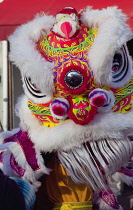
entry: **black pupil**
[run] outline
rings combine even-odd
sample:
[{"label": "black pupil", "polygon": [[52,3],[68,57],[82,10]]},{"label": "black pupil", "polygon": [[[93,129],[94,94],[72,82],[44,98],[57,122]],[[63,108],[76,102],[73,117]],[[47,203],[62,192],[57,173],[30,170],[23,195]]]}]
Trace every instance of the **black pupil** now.
[{"label": "black pupil", "polygon": [[73,70],[74,71],[70,71],[66,74],[65,78],[65,82],[67,86],[73,89],[75,89],[79,87],[83,84],[83,77],[81,73],[77,71]]},{"label": "black pupil", "polygon": [[28,79],[29,81],[34,87],[35,88],[37,89],[36,84],[31,82],[31,78],[29,77]]},{"label": "black pupil", "polygon": [[119,65],[121,65],[122,59],[122,55],[118,53],[116,53],[113,60],[113,63],[119,63]]}]

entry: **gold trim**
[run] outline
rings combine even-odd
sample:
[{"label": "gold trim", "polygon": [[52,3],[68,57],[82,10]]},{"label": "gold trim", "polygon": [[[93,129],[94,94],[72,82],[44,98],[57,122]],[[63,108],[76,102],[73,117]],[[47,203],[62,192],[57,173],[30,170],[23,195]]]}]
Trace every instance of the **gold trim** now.
[{"label": "gold trim", "polygon": [[92,202],[91,201],[87,201],[85,202],[67,202],[59,203],[55,203],[54,208],[51,210],[92,210]]}]

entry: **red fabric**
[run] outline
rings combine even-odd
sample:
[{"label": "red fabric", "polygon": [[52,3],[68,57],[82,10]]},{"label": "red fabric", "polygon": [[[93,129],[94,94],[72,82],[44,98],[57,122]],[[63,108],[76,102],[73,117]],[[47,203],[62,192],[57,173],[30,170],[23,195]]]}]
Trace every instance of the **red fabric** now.
[{"label": "red fabric", "polygon": [[121,9],[122,9],[124,13],[128,15],[129,19],[130,18],[128,22],[129,24],[132,28],[133,30],[133,0],[104,0],[88,0],[90,1],[84,0],[77,0],[75,5],[75,0],[63,0],[65,1],[59,0],[50,0],[52,1],[46,0],[4,0],[4,1],[0,3],[0,40],[6,40],[8,36],[12,33],[17,26],[27,22],[31,20],[35,15],[35,14],[40,12],[43,11],[47,13],[47,11],[50,15],[54,15],[65,7],[73,7],[77,10],[79,11],[79,10],[84,8],[89,5],[96,9],[106,8],[108,6],[117,6]]},{"label": "red fabric", "polygon": [[[75,104],[71,98],[68,99],[68,100],[70,104],[70,107],[68,113],[69,118],[75,122],[77,124],[82,125],[86,125],[91,121],[92,121],[97,113],[97,108],[93,106],[92,105],[89,111],[84,108],[89,107],[89,105],[87,101],[86,100],[86,104],[83,103],[83,100],[81,100],[78,104],[78,106]],[[74,114],[74,109],[77,110]]]},{"label": "red fabric", "polygon": [[66,39],[69,40],[70,36],[69,37],[71,30],[72,32],[72,27],[70,23],[71,22],[65,22],[63,23],[62,23],[60,27],[61,27],[61,30],[64,34]]}]

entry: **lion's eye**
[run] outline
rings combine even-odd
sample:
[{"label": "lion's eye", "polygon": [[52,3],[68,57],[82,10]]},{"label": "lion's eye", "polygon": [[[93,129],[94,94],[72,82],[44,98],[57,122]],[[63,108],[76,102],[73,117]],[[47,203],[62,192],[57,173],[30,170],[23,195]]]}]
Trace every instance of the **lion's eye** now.
[{"label": "lion's eye", "polygon": [[72,89],[76,89],[80,87],[83,83],[83,75],[79,72],[75,70],[70,70],[72,71],[67,72],[67,75],[66,73],[64,80],[65,78],[65,83],[68,87]]},{"label": "lion's eye", "polygon": [[41,98],[47,96],[43,94],[36,85],[36,84],[31,82],[31,78],[27,77],[24,77],[24,81],[27,88],[30,93],[34,96],[38,98]]},{"label": "lion's eye", "polygon": [[126,51],[124,46],[123,45],[122,49],[119,50],[114,56],[112,66],[112,82],[116,83],[122,81],[125,77],[127,75],[128,69],[128,59]]},{"label": "lion's eye", "polygon": [[113,60],[113,64],[112,69],[114,75],[115,73],[115,72],[119,70],[121,66],[122,62],[122,55],[118,53],[116,53]]}]

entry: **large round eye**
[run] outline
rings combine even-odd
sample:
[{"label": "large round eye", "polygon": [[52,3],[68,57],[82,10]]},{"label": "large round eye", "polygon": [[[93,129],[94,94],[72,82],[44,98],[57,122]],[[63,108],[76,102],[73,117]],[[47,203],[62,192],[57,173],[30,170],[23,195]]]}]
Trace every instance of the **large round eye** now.
[{"label": "large round eye", "polygon": [[75,70],[72,70],[68,72],[65,76],[64,81],[65,79],[65,83],[69,88],[73,89],[76,89],[80,87],[83,83],[83,75],[79,72]]},{"label": "large round eye", "polygon": [[36,84],[31,82],[31,78],[24,77],[24,81],[27,88],[30,93],[34,96],[38,98],[46,97],[47,96],[43,94],[36,85]]},{"label": "large round eye", "polygon": [[127,67],[129,67],[128,62],[129,64],[126,48],[125,50],[125,46],[123,46],[114,56],[112,66],[112,82],[117,83],[118,83],[123,80],[126,76],[128,72],[129,68]]},{"label": "large round eye", "polygon": [[75,95],[83,93],[91,86],[92,80],[91,81],[92,74],[89,68],[83,63],[82,67],[81,69],[80,64],[78,65],[75,64],[75,65],[72,64],[67,66],[60,69],[57,79],[57,84],[59,88],[59,89],[63,90],[66,94]]},{"label": "large round eye", "polygon": [[116,53],[113,59],[113,64],[112,69],[114,75],[119,69],[122,63],[122,55],[120,53]]}]

